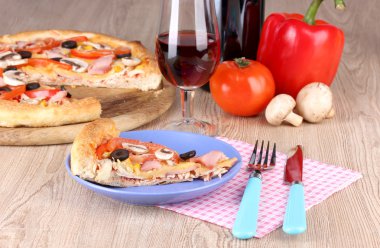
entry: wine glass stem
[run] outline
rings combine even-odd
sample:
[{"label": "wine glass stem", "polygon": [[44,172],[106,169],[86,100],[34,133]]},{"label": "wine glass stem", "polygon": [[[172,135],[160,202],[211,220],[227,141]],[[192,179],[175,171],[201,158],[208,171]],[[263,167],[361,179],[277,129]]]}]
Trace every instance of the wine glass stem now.
[{"label": "wine glass stem", "polygon": [[190,121],[193,117],[193,105],[194,95],[196,93],[192,90],[188,90],[180,89],[181,95],[181,102],[182,112],[182,116],[185,122],[190,122]]}]

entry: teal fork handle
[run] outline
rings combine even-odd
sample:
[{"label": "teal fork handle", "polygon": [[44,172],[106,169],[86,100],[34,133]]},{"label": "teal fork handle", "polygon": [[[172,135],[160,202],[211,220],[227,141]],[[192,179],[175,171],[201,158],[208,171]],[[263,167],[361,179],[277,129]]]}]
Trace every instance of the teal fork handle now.
[{"label": "teal fork handle", "polygon": [[298,234],[305,232],[307,227],[306,224],[305,199],[304,201],[304,188],[302,184],[296,183],[291,186],[289,194],[288,201],[285,214],[283,226],[282,228],[285,233],[293,235]]},{"label": "teal fork handle", "polygon": [[243,197],[241,201],[239,209],[233,226],[232,233],[234,237],[241,239],[248,239],[254,237],[256,233],[258,218],[259,203],[261,188],[262,183],[260,178],[256,177],[251,177],[248,181],[247,185],[245,189]]}]

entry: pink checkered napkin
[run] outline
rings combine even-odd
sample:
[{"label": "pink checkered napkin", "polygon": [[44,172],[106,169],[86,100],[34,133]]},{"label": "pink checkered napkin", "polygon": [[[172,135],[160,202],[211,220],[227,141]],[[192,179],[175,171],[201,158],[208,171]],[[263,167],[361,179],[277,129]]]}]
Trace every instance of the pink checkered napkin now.
[{"label": "pink checkered napkin", "polygon": [[[247,164],[253,149],[253,145],[240,141],[223,138],[218,138],[230,144],[238,150],[242,157],[243,165],[240,171],[234,178],[217,190],[208,195],[189,201],[182,203],[159,206],[161,208],[167,209],[225,227],[231,229],[250,173],[245,170]],[[287,158],[285,154],[277,152],[277,163],[275,169],[263,172],[263,177],[258,220],[257,238],[260,238],[271,232],[282,225],[288,194],[290,187],[283,184],[284,166]],[[362,177],[361,173],[335,166],[308,159],[304,159],[303,181],[305,188],[305,201],[307,209],[323,201],[337,191],[341,190]]]}]

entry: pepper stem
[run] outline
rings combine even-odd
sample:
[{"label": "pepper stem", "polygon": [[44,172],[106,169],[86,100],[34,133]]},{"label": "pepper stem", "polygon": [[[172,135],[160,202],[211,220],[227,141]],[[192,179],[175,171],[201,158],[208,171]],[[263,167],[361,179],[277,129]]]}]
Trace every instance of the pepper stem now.
[{"label": "pepper stem", "polygon": [[308,9],[304,17],[304,21],[310,25],[315,25],[315,21],[316,15],[318,11],[320,4],[324,1],[322,0],[313,0]]},{"label": "pepper stem", "polygon": [[240,58],[235,58],[234,61],[239,68],[244,68],[249,66],[250,62],[249,60],[248,60],[244,57]]}]

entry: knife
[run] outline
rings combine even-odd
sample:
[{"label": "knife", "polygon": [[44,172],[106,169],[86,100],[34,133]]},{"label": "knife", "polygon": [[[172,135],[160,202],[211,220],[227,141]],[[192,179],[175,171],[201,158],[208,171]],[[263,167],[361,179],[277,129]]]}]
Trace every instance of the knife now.
[{"label": "knife", "polygon": [[303,163],[303,158],[302,147],[298,145],[295,152],[292,156],[288,158],[285,168],[284,178],[284,182],[291,185],[287,203],[283,226],[282,228],[285,233],[294,235],[295,234],[299,234],[305,232],[307,227],[306,222],[305,202],[304,195],[304,188],[302,183]]}]

